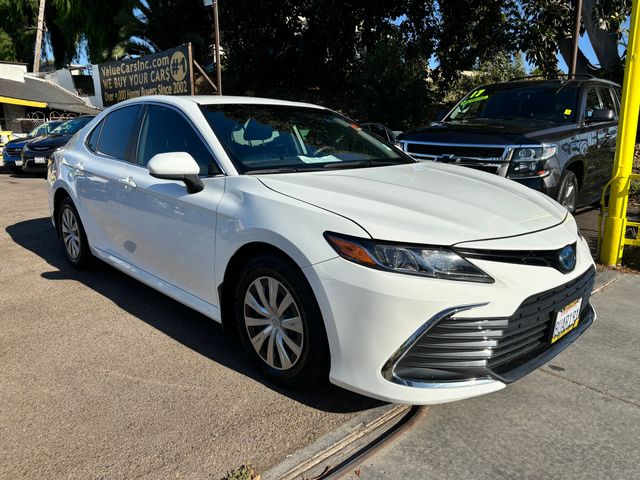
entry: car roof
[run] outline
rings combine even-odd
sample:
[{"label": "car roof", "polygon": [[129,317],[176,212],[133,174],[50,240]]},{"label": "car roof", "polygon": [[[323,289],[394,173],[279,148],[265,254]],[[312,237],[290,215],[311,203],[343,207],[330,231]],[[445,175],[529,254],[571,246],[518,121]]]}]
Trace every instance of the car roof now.
[{"label": "car roof", "polygon": [[534,78],[536,77],[528,78],[524,77],[494,84],[492,85],[502,85],[506,86],[513,85],[552,85],[575,86],[579,86],[583,84],[604,84],[620,88],[618,84],[609,80],[594,77],[590,78]]},{"label": "car roof", "polygon": [[159,102],[171,104],[178,106],[184,106],[188,104],[209,105],[236,104],[268,105],[291,106],[324,109],[324,107],[308,103],[257,97],[240,96],[196,95],[190,96],[186,95],[182,96],[152,95],[154,96],[144,96],[118,103],[118,105],[131,104],[142,102]]}]

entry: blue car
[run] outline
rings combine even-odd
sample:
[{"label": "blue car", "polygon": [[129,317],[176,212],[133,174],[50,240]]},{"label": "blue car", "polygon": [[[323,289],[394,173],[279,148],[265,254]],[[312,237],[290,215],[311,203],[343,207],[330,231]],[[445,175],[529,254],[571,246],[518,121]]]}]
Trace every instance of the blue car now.
[{"label": "blue car", "polygon": [[27,143],[39,137],[48,135],[54,128],[63,123],[63,121],[50,121],[37,126],[28,133],[27,137],[18,138],[6,143],[4,147],[2,161],[3,159],[3,165],[17,172],[21,171],[22,161],[22,150]]}]

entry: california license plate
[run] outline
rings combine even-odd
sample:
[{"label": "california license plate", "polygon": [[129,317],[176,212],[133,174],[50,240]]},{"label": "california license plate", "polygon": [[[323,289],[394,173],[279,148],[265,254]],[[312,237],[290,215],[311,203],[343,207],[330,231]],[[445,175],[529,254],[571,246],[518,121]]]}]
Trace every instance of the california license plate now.
[{"label": "california license plate", "polygon": [[42,156],[38,156],[34,157],[35,164],[44,164],[47,162],[47,158]]},{"label": "california license plate", "polygon": [[581,297],[567,305],[557,312],[551,339],[551,345],[557,341],[578,326],[582,300]]}]

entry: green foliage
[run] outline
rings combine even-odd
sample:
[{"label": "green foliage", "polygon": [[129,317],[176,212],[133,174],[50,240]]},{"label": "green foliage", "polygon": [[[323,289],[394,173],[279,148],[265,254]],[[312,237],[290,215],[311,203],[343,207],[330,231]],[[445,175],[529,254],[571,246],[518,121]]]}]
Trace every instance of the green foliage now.
[{"label": "green foliage", "polygon": [[15,47],[11,38],[4,30],[0,30],[0,60],[5,61],[15,61],[16,57]]},{"label": "green foliage", "polygon": [[394,129],[406,129],[422,123],[432,115],[433,91],[428,80],[428,66],[425,58],[408,56],[401,39],[400,32],[396,30],[378,41],[374,47],[366,51],[361,59],[361,64],[353,85],[352,98],[356,98],[359,107],[352,115],[362,119],[374,119],[382,122]]},{"label": "green foliage", "polygon": [[485,0],[481,2],[474,0],[438,0],[439,16],[437,38],[437,47],[435,53],[439,63],[437,73],[441,83],[448,84],[463,70],[469,70],[480,62],[484,62],[502,52],[513,53],[517,51],[517,42],[515,32],[515,20],[518,14],[517,3],[512,0]]},{"label": "green foliage", "polygon": [[35,27],[37,11],[37,0],[0,0],[0,40],[0,60],[26,62],[24,63],[33,64],[34,46],[35,36],[36,32]]}]

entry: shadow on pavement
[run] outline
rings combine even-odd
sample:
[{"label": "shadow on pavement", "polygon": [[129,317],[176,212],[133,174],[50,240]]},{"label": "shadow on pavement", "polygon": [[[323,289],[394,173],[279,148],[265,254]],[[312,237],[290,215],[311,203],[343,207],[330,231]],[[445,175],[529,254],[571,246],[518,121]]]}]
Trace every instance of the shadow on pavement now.
[{"label": "shadow on pavement", "polygon": [[278,392],[304,404],[322,411],[338,413],[350,413],[377,407],[383,403],[330,385],[308,392],[285,390],[268,383],[254,368],[236,338],[225,334],[219,324],[100,261],[93,269],[82,271],[72,268],[67,261],[49,218],[45,217],[21,222],[7,227],[6,231],[17,244],[41,257],[56,270],[42,273],[42,277],[51,280],[76,280],[113,301],[121,308],[189,348],[206,357],[257,381]]}]

